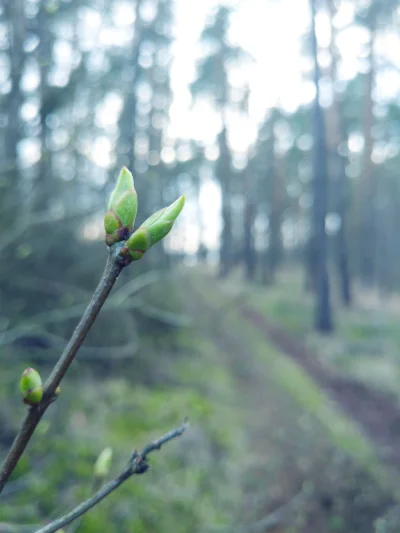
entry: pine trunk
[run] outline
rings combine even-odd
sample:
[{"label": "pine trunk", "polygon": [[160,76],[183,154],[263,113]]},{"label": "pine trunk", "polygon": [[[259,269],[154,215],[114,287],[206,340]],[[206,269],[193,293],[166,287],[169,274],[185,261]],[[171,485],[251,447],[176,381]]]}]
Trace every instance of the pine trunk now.
[{"label": "pine trunk", "polygon": [[[350,201],[350,188],[346,171],[346,159],[339,152],[339,147],[342,141],[347,139],[343,122],[342,102],[338,93],[334,91],[332,105],[327,114],[329,125],[327,129],[327,139],[330,155],[330,164],[329,168],[332,184],[332,191],[334,195],[334,208],[340,219],[340,226],[334,240],[334,254],[340,288],[340,294],[342,302],[346,307],[350,306],[352,301],[351,278],[349,264],[348,227],[348,212]],[[332,22],[336,11],[333,1],[329,0],[329,5],[332,37],[330,49],[331,53],[331,60],[330,75],[333,88],[337,80],[337,66],[338,52],[336,46],[336,30]]]},{"label": "pine trunk", "polygon": [[245,185],[244,198],[245,198],[244,219],[244,244],[243,248],[245,271],[246,279],[249,281],[254,281],[256,270],[257,261],[254,238],[254,226],[256,215],[255,186],[255,180],[252,165],[249,161],[244,181]]},{"label": "pine trunk", "polygon": [[313,206],[310,244],[312,257],[315,258],[315,269],[316,301],[314,317],[315,328],[322,332],[330,332],[333,328],[327,260],[328,252],[328,245],[325,224],[327,209],[328,176],[326,135],[324,115],[319,100],[319,88],[320,72],[318,60],[318,49],[315,26],[316,11],[315,0],[310,0],[312,16],[312,44],[314,63],[314,80],[316,91],[313,114],[314,158],[313,201]]},{"label": "pine trunk", "polygon": [[222,225],[220,255],[220,264],[219,277],[226,277],[230,271],[233,265],[233,239],[232,216],[231,191],[231,163],[230,152],[227,140],[227,134],[225,126],[218,139],[220,154],[217,166],[217,177],[221,185],[222,199]]},{"label": "pine trunk", "polygon": [[359,271],[361,280],[365,286],[373,286],[376,280],[376,267],[375,263],[376,257],[376,217],[374,200],[376,193],[376,184],[372,159],[373,145],[372,130],[374,122],[373,113],[373,93],[375,82],[374,47],[375,35],[375,31],[373,27],[370,28],[371,37],[370,42],[369,70],[365,78],[365,87],[363,117],[364,150],[363,155],[362,178],[359,193],[359,218],[358,222],[359,226],[358,236],[359,250]]}]

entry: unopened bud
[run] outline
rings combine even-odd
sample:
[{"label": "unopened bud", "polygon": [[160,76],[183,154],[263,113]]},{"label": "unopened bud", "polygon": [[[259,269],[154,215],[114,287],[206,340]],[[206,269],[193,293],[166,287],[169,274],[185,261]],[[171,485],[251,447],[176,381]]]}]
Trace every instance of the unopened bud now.
[{"label": "unopened bud", "polygon": [[116,186],[110,196],[108,206],[108,210],[104,218],[104,226],[106,233],[106,243],[110,246],[116,242],[126,239],[130,232],[132,231],[137,211],[137,194],[134,185],[133,176],[127,168],[123,167],[118,177]]},{"label": "unopened bud", "polygon": [[111,447],[107,447],[100,453],[95,463],[94,468],[94,472],[96,477],[104,477],[108,475],[110,469],[112,458],[113,453]]},{"label": "unopened bud", "polygon": [[182,210],[185,202],[185,197],[181,196],[171,205],[158,211],[148,218],[127,240],[126,245],[129,254],[132,260],[139,260],[149,248],[164,238],[171,230],[175,221]]},{"label": "unopened bud", "polygon": [[39,373],[35,369],[31,368],[27,368],[22,375],[20,382],[20,389],[24,399],[24,403],[30,405],[34,405],[38,404],[42,400],[43,394],[43,390],[42,381]]}]

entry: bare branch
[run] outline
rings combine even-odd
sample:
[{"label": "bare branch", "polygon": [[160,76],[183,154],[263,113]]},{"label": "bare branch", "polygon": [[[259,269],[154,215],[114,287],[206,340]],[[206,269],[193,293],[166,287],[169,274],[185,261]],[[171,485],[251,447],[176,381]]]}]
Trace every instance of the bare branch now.
[{"label": "bare branch", "polygon": [[134,452],[127,466],[117,477],[106,484],[95,494],[90,498],[76,507],[75,509],[44,527],[34,533],[52,533],[69,524],[83,515],[118,488],[123,483],[132,476],[136,474],[143,474],[148,470],[149,466],[147,460],[147,456],[154,451],[158,450],[166,443],[182,435],[188,426],[188,421],[185,419],[181,426],[169,432],[160,438],[146,445],[141,452]]}]

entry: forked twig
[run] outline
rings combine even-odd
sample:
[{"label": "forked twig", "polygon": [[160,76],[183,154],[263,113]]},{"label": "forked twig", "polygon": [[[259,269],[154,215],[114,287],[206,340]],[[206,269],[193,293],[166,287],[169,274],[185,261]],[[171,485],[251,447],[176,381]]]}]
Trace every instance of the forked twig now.
[{"label": "forked twig", "polygon": [[44,527],[34,533],[52,533],[69,524],[87,512],[119,487],[123,483],[132,476],[136,474],[143,474],[149,469],[149,465],[147,461],[147,456],[152,452],[160,449],[166,443],[182,435],[188,426],[188,422],[186,418],[181,426],[167,433],[159,439],[151,442],[147,445],[139,452],[135,451],[132,455],[126,468],[115,478],[102,487],[99,491],[90,498],[78,505],[75,509]]}]

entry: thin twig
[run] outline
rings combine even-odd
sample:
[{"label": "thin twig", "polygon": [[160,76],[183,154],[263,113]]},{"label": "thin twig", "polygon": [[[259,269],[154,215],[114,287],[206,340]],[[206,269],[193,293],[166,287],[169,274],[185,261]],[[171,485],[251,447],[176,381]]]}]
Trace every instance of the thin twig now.
[{"label": "thin twig", "polygon": [[50,376],[45,384],[43,398],[40,404],[30,407],[23,421],[21,428],[12,445],[0,469],[0,493],[14,470],[32,435],[45,412],[54,399],[54,393],[74,359],[87,334],[92,326],[121,271],[123,267],[118,258],[119,246],[115,245],[110,251],[106,266],[102,277],[89,304],[64,351],[54,367]]},{"label": "thin twig", "polygon": [[166,443],[182,435],[188,426],[187,420],[185,420],[182,425],[166,434],[160,438],[150,443],[140,452],[134,452],[126,468],[115,478],[102,487],[99,491],[86,501],[78,505],[75,509],[44,527],[34,533],[52,533],[67,525],[87,512],[110,494],[129,478],[135,474],[143,474],[148,470],[149,466],[147,460],[147,456],[152,452],[160,449]]}]

